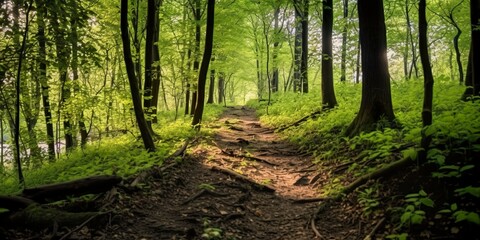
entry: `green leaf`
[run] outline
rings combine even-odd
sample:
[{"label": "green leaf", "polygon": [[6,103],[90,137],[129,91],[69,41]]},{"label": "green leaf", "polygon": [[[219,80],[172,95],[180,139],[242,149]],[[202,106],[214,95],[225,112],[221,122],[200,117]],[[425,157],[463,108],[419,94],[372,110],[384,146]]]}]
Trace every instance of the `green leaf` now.
[{"label": "green leaf", "polygon": [[454,191],[460,194],[458,195],[462,195],[469,194],[478,198],[480,198],[480,187],[476,187],[468,186],[468,187],[457,189]]},{"label": "green leaf", "polygon": [[466,220],[470,222],[474,223],[478,225],[480,225],[480,218],[478,214],[473,212],[471,212],[467,214],[467,218]]},{"label": "green leaf", "polygon": [[456,211],[458,208],[457,204],[456,203],[452,203],[454,204],[451,204],[450,208],[452,211]]},{"label": "green leaf", "polygon": [[427,196],[427,194],[424,190],[420,190],[419,193],[419,195],[423,197]]},{"label": "green leaf", "polygon": [[424,205],[429,207],[433,207],[434,205],[433,199],[432,201],[430,198],[421,198],[419,201]]},{"label": "green leaf", "polygon": [[473,165],[465,165],[467,166],[462,166],[464,167],[460,168],[460,172],[463,172],[467,170],[472,169],[476,166]]},{"label": "green leaf", "polygon": [[421,215],[417,215],[416,214],[412,215],[411,219],[411,223],[414,224],[419,224],[423,222],[421,221],[423,221],[425,217]]},{"label": "green leaf", "polygon": [[448,165],[440,167],[440,170],[459,170],[460,168],[459,166],[453,165]]},{"label": "green leaf", "polygon": [[413,193],[411,194],[407,194],[405,197],[407,198],[412,198],[421,196],[417,193]]},{"label": "green leaf", "polygon": [[443,209],[437,212],[440,213],[450,213],[453,211],[449,209]]}]

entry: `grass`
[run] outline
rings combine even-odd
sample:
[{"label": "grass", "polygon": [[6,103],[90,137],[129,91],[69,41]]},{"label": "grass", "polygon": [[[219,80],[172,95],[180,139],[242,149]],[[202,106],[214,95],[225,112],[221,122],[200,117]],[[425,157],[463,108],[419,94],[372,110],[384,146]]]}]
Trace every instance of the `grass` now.
[{"label": "grass", "polygon": [[[113,174],[124,177],[130,176],[140,171],[163,163],[164,159],[179,148],[185,140],[193,137],[197,134],[210,134],[207,129],[198,133],[191,128],[191,118],[183,116],[174,121],[174,112],[160,112],[158,118],[159,122],[153,126],[155,131],[158,135],[158,140],[156,142],[157,151],[153,153],[148,153],[143,149],[143,145],[140,138],[131,134],[127,134],[116,137],[108,138],[103,138],[97,141],[91,142],[83,149],[76,149],[68,154],[62,154],[59,159],[52,163],[44,163],[41,167],[34,169],[25,168],[24,172],[25,182],[28,187],[47,184],[67,181],[94,175]],[[0,195],[13,194],[18,192],[22,189],[18,184],[17,174],[11,168],[0,175]],[[203,123],[208,122],[215,121],[223,111],[223,107],[219,105],[208,105],[205,109]]]}]

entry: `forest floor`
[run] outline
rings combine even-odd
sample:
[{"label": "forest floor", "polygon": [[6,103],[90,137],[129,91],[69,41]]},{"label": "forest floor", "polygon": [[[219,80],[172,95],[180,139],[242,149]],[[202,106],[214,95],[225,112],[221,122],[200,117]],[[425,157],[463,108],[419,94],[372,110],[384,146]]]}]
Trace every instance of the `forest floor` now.
[{"label": "forest floor", "polygon": [[[112,190],[95,204],[103,206],[101,209],[108,212],[107,225],[88,225],[74,229],[55,228],[38,232],[10,232],[8,239],[145,239],[244,239],[249,240],[264,239],[268,240],[281,239],[285,240],[336,239],[363,239],[374,227],[376,221],[362,219],[357,202],[347,198],[322,213],[314,224],[318,234],[314,233],[310,220],[322,199],[318,197],[321,189],[329,182],[327,171],[312,162],[312,156],[299,150],[299,147],[282,139],[274,130],[261,125],[253,109],[238,106],[227,108],[219,120],[203,127],[213,129],[215,133],[211,136],[203,137],[189,147],[182,161],[166,163],[159,174],[153,175],[146,181],[134,189],[121,187]],[[85,208],[73,208],[77,211],[85,211]]]},{"label": "forest floor", "polygon": [[[214,137],[202,140],[192,147],[182,163],[168,169],[162,178],[149,183],[140,194],[123,196],[113,209],[120,217],[97,239],[284,239],[307,240],[314,239],[315,235],[308,221],[314,212],[319,200],[317,190],[324,180],[314,164],[311,156],[300,151],[297,146],[283,140],[271,129],[263,127],[256,116],[255,110],[243,107],[232,107],[227,109],[218,121],[205,127],[217,129]],[[363,239],[367,225],[356,219],[341,207],[338,211],[325,213],[316,224],[324,239]]]}]

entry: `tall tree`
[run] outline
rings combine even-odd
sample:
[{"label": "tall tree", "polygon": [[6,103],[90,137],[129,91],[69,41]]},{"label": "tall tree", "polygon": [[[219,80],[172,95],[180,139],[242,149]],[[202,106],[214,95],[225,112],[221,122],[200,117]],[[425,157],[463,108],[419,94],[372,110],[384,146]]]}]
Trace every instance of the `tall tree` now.
[{"label": "tall tree", "polygon": [[[162,3],[162,0],[155,0],[155,30],[153,34],[154,35],[153,56],[153,63],[155,66],[155,70],[153,70],[152,83],[152,96],[151,107],[152,123],[157,123],[158,119],[157,118],[158,98],[159,99],[161,80],[162,82],[161,76],[160,57],[159,40],[160,28],[159,9]],[[168,105],[165,104],[165,106],[168,110]],[[165,94],[165,91],[162,92]]]},{"label": "tall tree", "polygon": [[[192,3],[192,9],[195,22],[195,41],[194,52],[193,71],[195,75],[198,74],[199,67],[200,63],[200,54],[201,32],[201,19],[202,15],[201,10],[201,1],[199,0],[194,0],[194,8]],[[199,88],[198,87],[195,83],[192,88],[196,89],[192,92],[192,98],[190,114],[193,116],[196,108],[198,98],[196,88]]]},{"label": "tall tree", "polygon": [[308,32],[309,14],[309,0],[303,0],[303,7],[301,24],[302,28],[302,43],[301,64],[301,76],[302,92],[304,93],[308,93],[309,89],[308,84],[308,44],[309,46],[308,40],[309,30]]},{"label": "tall tree", "polygon": [[293,58],[294,66],[293,83],[295,92],[299,91],[300,92],[302,91],[301,86],[301,80],[302,76],[301,72],[302,54],[302,13],[300,4],[302,0],[294,0],[295,18],[295,26],[294,49],[294,60]]},{"label": "tall tree", "polygon": [[151,130],[151,123],[152,115],[151,117],[152,99],[152,81],[153,69],[154,51],[155,29],[156,28],[155,15],[157,15],[156,6],[156,0],[148,0],[148,5],[146,27],[145,55],[145,73],[143,93],[144,95],[143,102],[147,125],[148,125]]},{"label": "tall tree", "polygon": [[72,115],[66,105],[68,104],[71,96],[71,82],[68,77],[68,70],[70,59],[70,55],[71,51],[66,37],[68,36],[67,31],[68,27],[65,20],[66,17],[64,8],[61,4],[57,3],[51,11],[51,16],[52,18],[50,22],[54,31],[54,36],[56,49],[56,53],[59,76],[59,81],[61,85],[61,96],[60,103],[61,107],[64,111],[63,121],[65,141],[65,147],[67,151],[71,150],[74,146],[73,132],[71,120],[72,120]]},{"label": "tall tree", "polygon": [[[424,95],[422,115],[423,126],[427,127],[432,124],[432,111],[433,93],[433,89],[434,81],[429,57],[428,48],[427,28],[428,26],[426,18],[426,0],[419,0],[419,44],[420,56],[422,64],[424,76]],[[419,158],[422,162],[426,160],[428,150],[431,140],[431,135],[425,135],[425,132],[422,132],[422,140],[421,144],[422,150],[420,151]]]},{"label": "tall tree", "polygon": [[337,105],[334,89],[333,78],[333,64],[332,43],[333,21],[333,0],[323,0],[322,9],[323,16],[322,33],[322,94],[322,102],[323,108],[332,108]]},{"label": "tall tree", "polygon": [[471,41],[472,55],[471,59],[472,63],[472,73],[473,93],[476,97],[480,95],[480,0],[471,0],[470,3],[471,30],[472,31],[471,36]]},{"label": "tall tree", "polygon": [[384,19],[383,0],[358,0],[358,8],[360,35],[362,66],[362,75],[363,79],[362,90],[362,97],[360,109],[356,117],[346,131],[346,136],[354,136],[361,132],[373,129],[375,124],[382,120],[392,124],[395,120],[391,99],[390,80],[388,67],[386,37],[386,29]]},{"label": "tall tree", "polygon": [[344,23],[342,31],[342,36],[341,57],[341,74],[340,81],[345,83],[346,79],[346,65],[347,49],[347,45],[348,29],[349,5],[348,7],[349,0],[343,0],[343,19]]},{"label": "tall tree", "polygon": [[139,88],[138,80],[135,75],[135,71],[134,64],[132,58],[131,53],[128,22],[128,0],[121,0],[121,22],[120,20],[122,43],[123,41],[123,51],[125,64],[130,87],[136,120],[138,125],[145,148],[148,151],[155,151],[155,145],[144,115]]},{"label": "tall tree", "polygon": [[194,114],[192,122],[192,126],[194,126],[199,130],[203,114],[205,98],[205,88],[208,69],[212,55],[213,43],[214,20],[215,0],[208,0],[207,7],[207,16],[206,33],[205,42],[204,53],[201,66],[199,73],[198,80],[197,99],[197,103]]},{"label": "tall tree", "polygon": [[37,34],[39,50],[39,54],[38,58],[39,64],[39,80],[41,85],[42,91],[42,99],[46,128],[47,138],[46,140],[48,148],[47,150],[49,159],[51,161],[53,161],[55,157],[54,132],[53,128],[52,115],[50,105],[49,90],[49,86],[47,80],[47,62],[46,41],[45,28],[46,26],[45,21],[45,17],[47,13],[47,8],[45,0],[36,0],[37,16],[37,27],[38,31]]},{"label": "tall tree", "polygon": [[277,4],[275,4],[274,9],[274,26],[273,47],[273,54],[272,59],[273,71],[271,83],[271,91],[273,92],[277,92],[279,88],[279,80],[278,59],[278,55],[280,40],[280,34],[281,30],[279,26],[279,20],[280,6]]}]

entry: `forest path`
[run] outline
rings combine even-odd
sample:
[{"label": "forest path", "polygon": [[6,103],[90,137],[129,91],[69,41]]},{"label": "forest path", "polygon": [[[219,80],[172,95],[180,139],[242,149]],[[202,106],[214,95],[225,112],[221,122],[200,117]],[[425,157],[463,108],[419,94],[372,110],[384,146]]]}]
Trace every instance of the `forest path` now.
[{"label": "forest path", "polygon": [[[306,225],[317,205],[317,201],[309,201],[318,195],[311,183],[317,173],[309,155],[301,153],[296,146],[280,139],[273,130],[263,127],[256,116],[255,110],[244,107],[229,107],[219,120],[205,127],[214,129],[216,133],[212,138],[205,139],[193,147],[182,163],[166,171],[163,177],[150,183],[142,193],[130,196],[118,207],[124,211],[118,224],[110,227],[105,239],[261,239],[267,240],[282,239],[308,240],[316,238],[314,234]],[[216,233],[221,237],[215,238]]]}]

